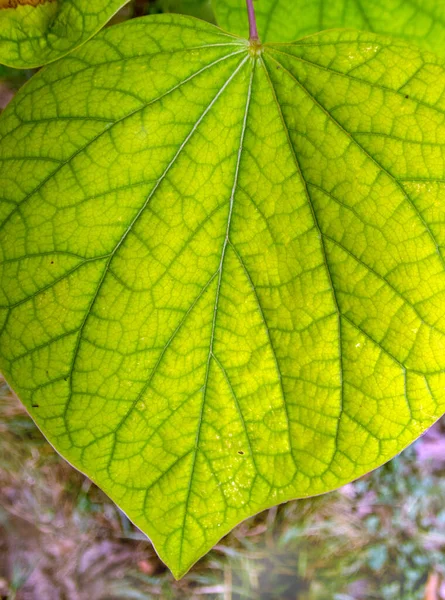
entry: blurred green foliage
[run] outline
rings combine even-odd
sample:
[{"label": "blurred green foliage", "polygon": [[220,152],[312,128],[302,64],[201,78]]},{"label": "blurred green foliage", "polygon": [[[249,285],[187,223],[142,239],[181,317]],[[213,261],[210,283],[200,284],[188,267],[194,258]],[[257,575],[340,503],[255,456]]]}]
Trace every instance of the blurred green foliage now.
[{"label": "blurred green foliage", "polygon": [[165,12],[189,15],[214,23],[215,19],[210,0],[156,0],[148,3],[148,14]]}]

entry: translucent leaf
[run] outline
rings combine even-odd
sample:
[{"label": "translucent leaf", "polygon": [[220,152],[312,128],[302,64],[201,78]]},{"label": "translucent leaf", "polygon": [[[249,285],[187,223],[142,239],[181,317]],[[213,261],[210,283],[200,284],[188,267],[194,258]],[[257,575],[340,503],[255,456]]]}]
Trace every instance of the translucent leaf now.
[{"label": "translucent leaf", "polygon": [[135,20],[107,29],[72,54],[39,72],[19,93],[0,118],[0,187],[1,193],[0,264],[0,366],[7,379],[56,450],[103,488],[151,539],[162,558],[178,577],[242,519],[279,502],[329,491],[383,464],[415,439],[445,411],[445,180],[445,71],[435,56],[370,33],[331,31],[293,44],[256,47],[193,18],[163,15]]},{"label": "translucent leaf", "polygon": [[104,26],[107,21],[129,0],[0,0],[0,63],[16,68],[28,68],[37,67],[57,60],[85,42]]},{"label": "translucent leaf", "polygon": [[[322,0],[254,0],[260,37],[263,42],[289,42],[323,30],[335,28],[352,28],[400,37],[415,43],[424,48],[445,56],[445,0]],[[213,0],[218,23],[223,28],[243,36],[247,35],[246,12],[246,0]]]}]

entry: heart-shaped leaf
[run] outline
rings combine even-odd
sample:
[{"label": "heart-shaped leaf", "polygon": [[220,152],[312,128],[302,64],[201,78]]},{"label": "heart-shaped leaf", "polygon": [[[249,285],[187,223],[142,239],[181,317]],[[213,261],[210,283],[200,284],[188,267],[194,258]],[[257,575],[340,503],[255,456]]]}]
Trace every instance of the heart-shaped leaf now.
[{"label": "heart-shaped leaf", "polygon": [[57,60],[85,42],[104,26],[107,21],[129,0],[0,0],[0,63],[17,68],[28,68],[37,67]]},{"label": "heart-shaped leaf", "polygon": [[[415,0],[411,1],[395,0],[255,0],[255,4],[260,38],[265,42],[289,42],[319,31],[335,28],[352,28],[400,37],[445,56],[445,0]],[[218,23],[223,28],[241,35],[247,35],[245,0],[212,0]]]},{"label": "heart-shaped leaf", "polygon": [[135,20],[109,29],[68,57],[36,74],[0,117],[1,260],[0,339],[1,369],[57,451],[104,489],[151,539],[163,560],[179,577],[239,521],[276,503],[333,490],[383,463],[407,446],[445,411],[445,176],[445,70],[436,57],[369,33],[332,31],[290,45],[252,45],[193,18],[165,16]]}]

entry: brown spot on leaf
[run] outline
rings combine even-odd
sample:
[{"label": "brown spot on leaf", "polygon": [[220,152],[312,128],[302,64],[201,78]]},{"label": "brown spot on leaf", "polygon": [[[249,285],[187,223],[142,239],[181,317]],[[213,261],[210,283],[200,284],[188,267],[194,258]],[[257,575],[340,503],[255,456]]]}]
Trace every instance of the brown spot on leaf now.
[{"label": "brown spot on leaf", "polygon": [[14,9],[19,6],[23,6],[27,5],[35,7],[39,5],[44,4],[50,2],[57,1],[55,0],[0,0],[0,9]]}]

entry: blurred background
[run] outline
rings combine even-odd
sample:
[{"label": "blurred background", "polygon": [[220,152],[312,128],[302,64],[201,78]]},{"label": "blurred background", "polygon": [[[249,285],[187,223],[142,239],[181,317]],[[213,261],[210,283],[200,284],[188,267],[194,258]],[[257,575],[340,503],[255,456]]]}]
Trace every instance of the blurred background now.
[{"label": "blurred background", "polygon": [[[157,557],[150,543],[100,490],[61,459],[42,436],[18,401],[0,379],[0,600],[101,600],[198,599],[233,600],[237,599],[274,600],[445,600],[445,419],[438,423],[417,442],[390,463],[356,482],[323,497],[291,502],[260,514],[244,522],[225,538],[180,581],[176,582]],[[114,17],[113,22],[159,12],[181,12],[212,21],[213,17],[209,0],[134,0]],[[0,112],[31,75],[34,71],[18,71],[0,66]]]}]

